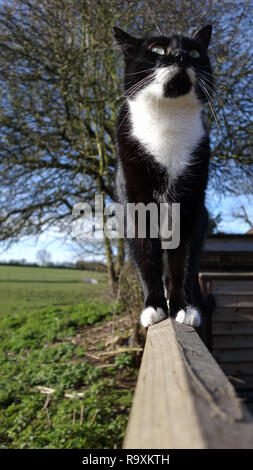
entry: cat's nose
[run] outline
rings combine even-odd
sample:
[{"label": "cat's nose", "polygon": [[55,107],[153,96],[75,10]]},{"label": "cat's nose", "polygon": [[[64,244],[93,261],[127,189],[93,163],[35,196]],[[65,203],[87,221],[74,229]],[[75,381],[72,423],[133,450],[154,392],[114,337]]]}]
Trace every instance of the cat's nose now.
[{"label": "cat's nose", "polygon": [[184,57],[183,53],[180,52],[175,55],[175,56],[178,61],[183,62]]},{"label": "cat's nose", "polygon": [[185,51],[179,50],[175,50],[177,51],[174,51],[173,55],[176,62],[181,64],[185,61],[186,55],[184,52]]}]

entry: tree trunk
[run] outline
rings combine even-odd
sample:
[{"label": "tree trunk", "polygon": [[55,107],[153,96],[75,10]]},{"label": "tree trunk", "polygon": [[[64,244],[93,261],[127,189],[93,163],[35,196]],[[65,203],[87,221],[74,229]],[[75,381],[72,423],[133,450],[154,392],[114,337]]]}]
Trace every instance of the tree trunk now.
[{"label": "tree trunk", "polygon": [[115,265],[115,273],[118,280],[121,271],[124,265],[125,259],[125,246],[124,239],[122,238],[118,238],[117,241],[117,257]]},{"label": "tree trunk", "polygon": [[107,265],[107,269],[109,281],[110,286],[114,289],[116,288],[117,280],[117,279],[114,266],[113,256],[113,252],[112,252],[110,239],[104,234],[104,241],[106,257]]}]

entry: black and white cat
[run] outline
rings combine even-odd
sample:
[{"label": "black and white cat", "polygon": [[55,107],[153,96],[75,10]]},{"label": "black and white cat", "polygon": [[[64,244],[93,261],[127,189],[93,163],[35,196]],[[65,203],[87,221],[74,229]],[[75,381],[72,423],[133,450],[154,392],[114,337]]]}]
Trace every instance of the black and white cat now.
[{"label": "black and white cat", "polygon": [[208,215],[204,205],[205,193],[208,177],[208,168],[210,155],[209,138],[203,122],[201,113],[203,105],[212,94],[213,88],[213,76],[207,52],[212,30],[208,24],[191,38],[180,35],[154,37],[139,39],[131,36],[114,26],[114,35],[123,52],[125,60],[125,83],[124,102],[119,113],[116,132],[117,140],[118,163],[116,184],[117,200],[126,207],[126,203],[151,203],[172,202],[180,203],[180,243],[177,249],[163,250],[160,238],[138,238],[138,230],[136,222],[136,237],[127,239],[131,254],[135,261],[142,285],[144,297],[144,309],[141,315],[141,324],[146,327],[165,319],[168,315],[175,316],[177,321],[197,327],[201,324],[201,312],[205,312],[205,302],[202,296],[198,279],[198,268],[200,252],[208,222]]}]

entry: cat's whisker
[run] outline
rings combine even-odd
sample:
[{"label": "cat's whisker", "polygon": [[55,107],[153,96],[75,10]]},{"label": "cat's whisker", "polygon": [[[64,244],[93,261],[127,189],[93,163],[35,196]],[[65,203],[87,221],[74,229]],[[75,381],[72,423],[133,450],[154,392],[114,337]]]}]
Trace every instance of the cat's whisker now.
[{"label": "cat's whisker", "polygon": [[[215,96],[216,100],[220,102],[223,106],[224,104],[224,100],[222,96],[218,93],[218,90],[215,91]],[[214,95],[214,91],[210,85],[204,80],[205,84],[205,85],[211,94],[213,93]],[[224,110],[223,111],[224,113]]]},{"label": "cat's whisker", "polygon": [[214,103],[215,105],[215,100],[217,101],[221,101],[219,102],[223,103],[223,101],[219,94],[216,91],[215,95],[215,99],[214,101],[214,97],[213,99],[214,92],[212,88],[209,84],[204,81],[204,84],[212,99],[213,105]]},{"label": "cat's whisker", "polygon": [[161,37],[162,35],[162,33],[156,22],[153,14],[151,10],[151,6],[148,2],[147,0],[148,11],[155,26]]},{"label": "cat's whisker", "polygon": [[205,81],[209,82],[213,87],[215,89],[217,89],[217,85],[216,85],[212,76],[210,75],[211,76],[207,76],[202,72],[198,71],[196,72],[198,76],[202,77]]},{"label": "cat's whisker", "polygon": [[119,130],[122,126],[129,114],[129,111],[128,111],[125,116],[123,120],[122,120],[120,124],[117,128],[115,132],[114,137],[116,137]]},{"label": "cat's whisker", "polygon": [[201,82],[202,86],[202,90],[206,91],[205,92],[205,94],[208,99],[209,103],[211,103],[214,107],[214,101],[212,97],[208,91],[208,90],[203,81]]},{"label": "cat's whisker", "polygon": [[210,71],[210,66],[208,65],[203,66],[205,65],[201,65],[200,69],[202,70],[203,69],[209,69]]},{"label": "cat's whisker", "polygon": [[209,85],[215,93],[218,91],[218,87],[217,86],[212,79],[209,78],[205,76],[201,73],[197,73],[197,75],[203,79],[205,83],[208,83]]},{"label": "cat's whisker", "polygon": [[[130,98],[137,92],[141,89],[143,88],[143,86],[148,84],[152,82],[153,80],[153,75],[151,78],[151,76],[143,83],[144,82],[139,82],[134,86],[132,87],[122,94],[120,98],[124,97],[122,103],[119,104],[122,105],[127,102],[128,99]],[[117,101],[120,99],[118,98],[116,101]],[[131,92],[131,93],[128,92],[132,91]]]},{"label": "cat's whisker", "polygon": [[148,75],[149,76],[143,78],[143,79],[139,81],[131,87],[129,89],[125,90],[125,92],[120,96],[122,96],[129,93],[130,92],[137,87],[141,85],[145,84],[145,82],[152,78],[152,79],[154,78],[154,74],[152,74]]},{"label": "cat's whisker", "polygon": [[221,135],[221,132],[217,117],[215,112],[214,108],[210,99],[210,96],[208,92],[203,83],[199,82],[199,84],[206,97],[211,110],[216,123],[216,125],[220,135]]},{"label": "cat's whisker", "polygon": [[210,73],[202,70],[202,68],[194,68],[194,70],[197,75],[201,75],[210,81],[213,85],[213,86],[217,87],[215,83],[215,80],[213,74]]},{"label": "cat's whisker", "polygon": [[208,87],[207,83],[205,83],[199,76],[199,79],[201,82],[205,89],[207,94],[208,94],[209,98],[213,104],[214,106],[214,100],[209,91],[208,92]]},{"label": "cat's whisker", "polygon": [[126,72],[125,76],[130,76],[139,74],[150,71],[154,70],[153,71],[157,69],[155,67],[151,67],[153,68],[145,69],[144,70],[137,72],[129,73],[127,74]]},{"label": "cat's whisker", "polygon": [[[136,84],[128,90],[127,91],[128,93],[125,100],[123,101],[122,105],[126,103],[128,99],[132,97],[137,91],[142,88],[144,79],[142,80]],[[115,136],[117,134],[119,130],[122,126],[129,114],[129,112],[128,110],[124,118],[118,127],[115,132]],[[150,77],[146,77],[145,85],[151,83],[153,80],[153,76],[148,76]],[[131,93],[128,92],[131,91]]]},{"label": "cat's whisker", "polygon": [[212,75],[209,71],[208,73],[207,71],[202,69],[202,67],[201,67],[197,70],[199,70],[199,72],[203,73],[203,74],[212,78],[214,78],[213,75],[213,73]]},{"label": "cat's whisker", "polygon": [[198,74],[196,75],[200,77],[212,87],[213,87],[214,91],[218,90],[217,89],[217,87],[214,82],[205,76],[200,73],[196,73]]},{"label": "cat's whisker", "polygon": [[201,81],[203,85],[205,85],[206,88],[209,93],[210,100],[211,98],[213,103],[214,105],[214,100],[212,94],[213,94],[213,90],[209,84],[203,80],[202,81],[201,77],[198,77],[199,81]]},{"label": "cat's whisker", "polygon": [[198,83],[202,91],[203,91],[206,98],[209,104],[211,101],[211,97],[207,90],[207,89],[203,81],[201,81],[200,77],[198,80]]},{"label": "cat's whisker", "polygon": [[154,76],[148,76],[150,77],[146,77],[146,79],[137,83],[135,86],[127,90],[126,95],[125,93],[126,98],[130,98],[138,91],[143,88],[143,86],[148,84],[153,81]]},{"label": "cat's whisker", "polygon": [[123,97],[131,95],[132,90],[134,94],[135,91],[138,91],[137,88],[140,87],[145,84],[145,81],[151,79],[153,80],[154,76],[154,74],[151,74],[135,84],[131,87],[123,92],[117,99],[110,103],[109,102],[109,106],[111,106],[115,104],[117,102]]},{"label": "cat's whisker", "polygon": [[[202,78],[204,82],[206,87],[210,93],[211,95],[215,93],[216,100],[220,102],[223,106],[224,104],[224,100],[223,98],[218,91],[220,90],[216,87],[216,90],[215,90],[212,88],[213,84],[212,82],[208,81],[206,77],[204,77],[200,74],[197,74],[199,78]],[[224,110],[223,108],[223,112],[224,114]]]}]

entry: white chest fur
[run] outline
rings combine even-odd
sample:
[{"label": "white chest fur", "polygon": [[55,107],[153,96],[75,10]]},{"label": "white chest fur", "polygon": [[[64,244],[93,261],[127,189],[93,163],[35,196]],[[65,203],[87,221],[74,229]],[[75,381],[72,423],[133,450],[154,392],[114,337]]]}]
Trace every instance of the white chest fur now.
[{"label": "white chest fur", "polygon": [[173,179],[182,174],[187,166],[190,162],[192,153],[204,134],[204,131],[201,116],[201,107],[193,88],[190,93],[184,96],[172,99],[159,96],[157,82],[148,86],[138,93],[134,98],[128,101],[131,122],[132,124],[131,135],[136,138],[153,157],[161,164],[166,167],[168,172]]}]

